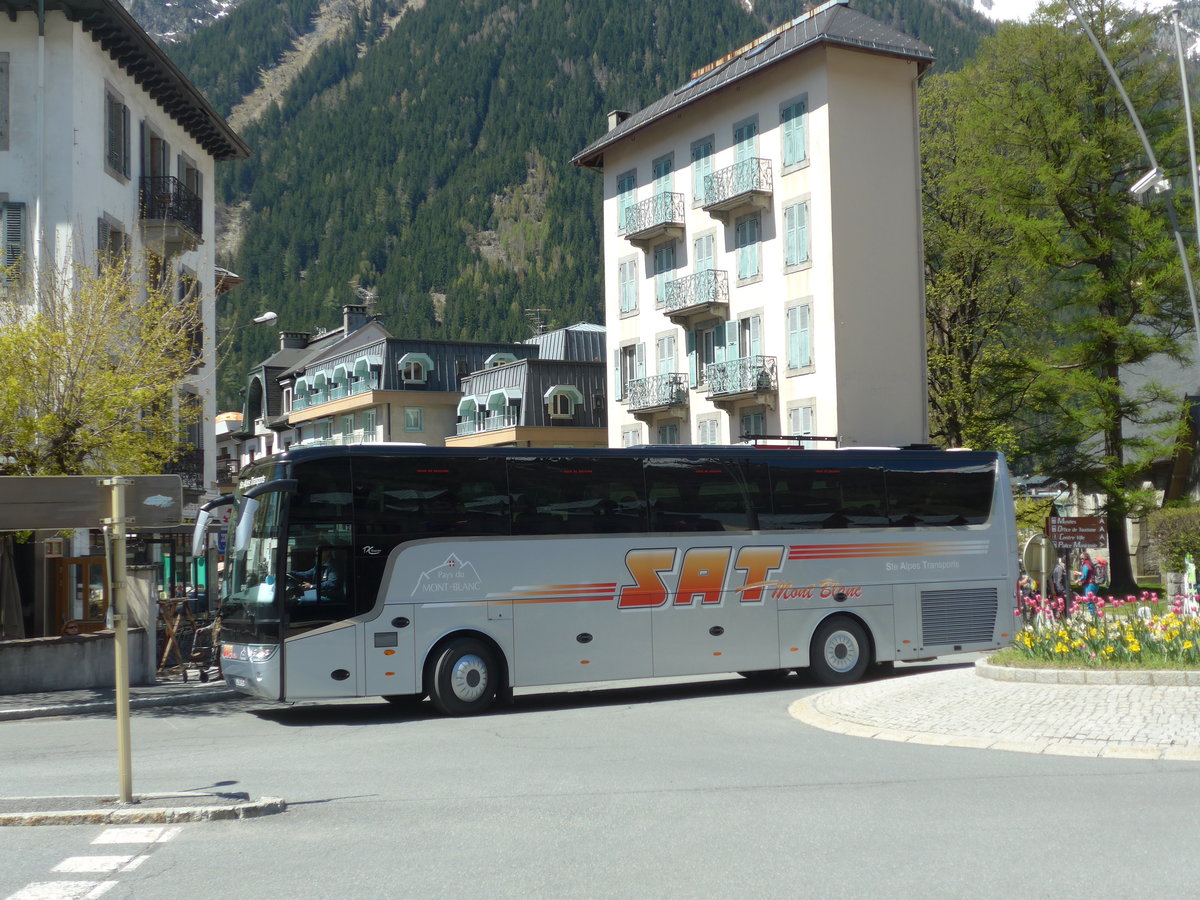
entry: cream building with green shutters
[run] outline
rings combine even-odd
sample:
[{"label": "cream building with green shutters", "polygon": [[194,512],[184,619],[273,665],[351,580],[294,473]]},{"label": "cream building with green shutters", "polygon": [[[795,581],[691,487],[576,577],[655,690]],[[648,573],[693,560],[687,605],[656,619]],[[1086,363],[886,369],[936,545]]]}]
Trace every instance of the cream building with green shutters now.
[{"label": "cream building with green shutters", "polygon": [[930,47],[843,5],[829,2],[696,72],[687,83],[635,114],[611,113],[608,132],[572,160],[604,175],[605,312],[611,365],[608,394],[609,444],[737,442],[746,434],[834,437],[841,446],[898,445],[927,441],[924,310],[917,83],[933,59]]}]

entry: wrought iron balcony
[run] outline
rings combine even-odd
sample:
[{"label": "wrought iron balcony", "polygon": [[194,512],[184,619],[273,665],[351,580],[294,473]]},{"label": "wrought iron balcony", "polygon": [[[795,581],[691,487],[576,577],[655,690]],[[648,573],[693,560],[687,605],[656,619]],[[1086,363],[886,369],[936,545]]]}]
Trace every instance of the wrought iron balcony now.
[{"label": "wrought iron balcony", "polygon": [[776,357],[752,356],[721,362],[708,364],[705,368],[705,382],[710,398],[728,398],[744,395],[778,391],[777,362]]},{"label": "wrought iron balcony", "polygon": [[140,178],[140,223],[146,240],[150,245],[165,244],[168,250],[194,249],[200,242],[202,235],[202,209],[201,198],[174,176],[157,176]]},{"label": "wrought iron balcony", "polygon": [[166,464],[163,469],[163,474],[174,475],[179,475],[184,489],[196,491],[204,491],[207,487],[204,482],[204,454],[202,450],[193,449],[180,452],[174,460]]},{"label": "wrought iron balcony", "polygon": [[726,220],[734,215],[758,208],[764,208],[769,204],[772,193],[772,177],[770,160],[752,157],[705,176],[703,209],[717,217]]},{"label": "wrought iron balcony", "polygon": [[644,246],[655,240],[669,236],[682,236],[684,230],[685,202],[683,193],[662,192],[631,207],[626,211],[625,226],[625,238],[635,245]]},{"label": "wrought iron balcony", "polygon": [[686,319],[694,315],[716,312],[720,306],[727,308],[729,301],[728,273],[723,270],[714,270],[708,269],[668,282],[665,287],[664,314],[673,319]]},{"label": "wrought iron balcony", "polygon": [[687,377],[681,373],[667,373],[631,380],[626,387],[627,408],[632,412],[648,412],[687,405]]}]

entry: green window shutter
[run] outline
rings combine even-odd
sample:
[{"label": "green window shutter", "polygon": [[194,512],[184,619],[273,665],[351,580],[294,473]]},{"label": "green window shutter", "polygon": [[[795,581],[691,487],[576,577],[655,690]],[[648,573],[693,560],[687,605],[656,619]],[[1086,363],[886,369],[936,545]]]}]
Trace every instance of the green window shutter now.
[{"label": "green window shutter", "polygon": [[614,399],[618,401],[622,400],[622,374],[621,357],[622,355],[620,350],[614,350]]},{"label": "green window shutter", "polygon": [[16,268],[21,262],[24,254],[25,214],[25,203],[0,203],[0,265],[4,266],[6,271],[0,272],[0,284],[8,283],[17,275]]},{"label": "green window shutter", "polygon": [[805,110],[803,102],[797,102],[784,109],[782,116],[783,144],[783,166],[789,166],[802,162],[806,157]]},{"label": "green window shutter", "polygon": [[798,307],[798,366],[805,367],[812,365],[811,307],[807,306]]},{"label": "green window shutter", "polygon": [[698,368],[697,337],[694,331],[688,330],[686,333],[686,349],[688,361],[689,386],[693,388],[697,387],[698,383]]}]

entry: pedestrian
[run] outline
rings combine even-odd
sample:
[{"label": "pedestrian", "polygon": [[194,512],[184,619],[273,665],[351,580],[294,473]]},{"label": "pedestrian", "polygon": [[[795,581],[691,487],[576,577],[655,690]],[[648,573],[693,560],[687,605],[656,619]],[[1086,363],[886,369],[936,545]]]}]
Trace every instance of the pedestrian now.
[{"label": "pedestrian", "polygon": [[1056,602],[1062,603],[1062,610],[1066,609],[1069,602],[1070,592],[1070,586],[1066,561],[1063,556],[1058,556],[1050,578],[1051,591]]},{"label": "pedestrian", "polygon": [[1088,553],[1084,551],[1080,558],[1080,571],[1074,575],[1081,585],[1082,592],[1087,603],[1089,613],[1094,615],[1096,611],[1095,597],[1097,593],[1097,589],[1094,565]]}]

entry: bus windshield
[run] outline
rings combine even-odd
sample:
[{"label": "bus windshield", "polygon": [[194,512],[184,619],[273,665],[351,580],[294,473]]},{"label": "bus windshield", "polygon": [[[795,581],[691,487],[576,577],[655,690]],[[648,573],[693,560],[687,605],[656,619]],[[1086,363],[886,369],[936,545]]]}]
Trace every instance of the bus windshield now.
[{"label": "bus windshield", "polygon": [[222,611],[222,632],[231,641],[250,643],[273,643],[279,640],[279,619],[276,594],[279,579],[277,571],[280,515],[284,494],[277,492],[268,492],[253,498],[238,496],[229,523],[229,548],[225,572],[226,591]]}]

